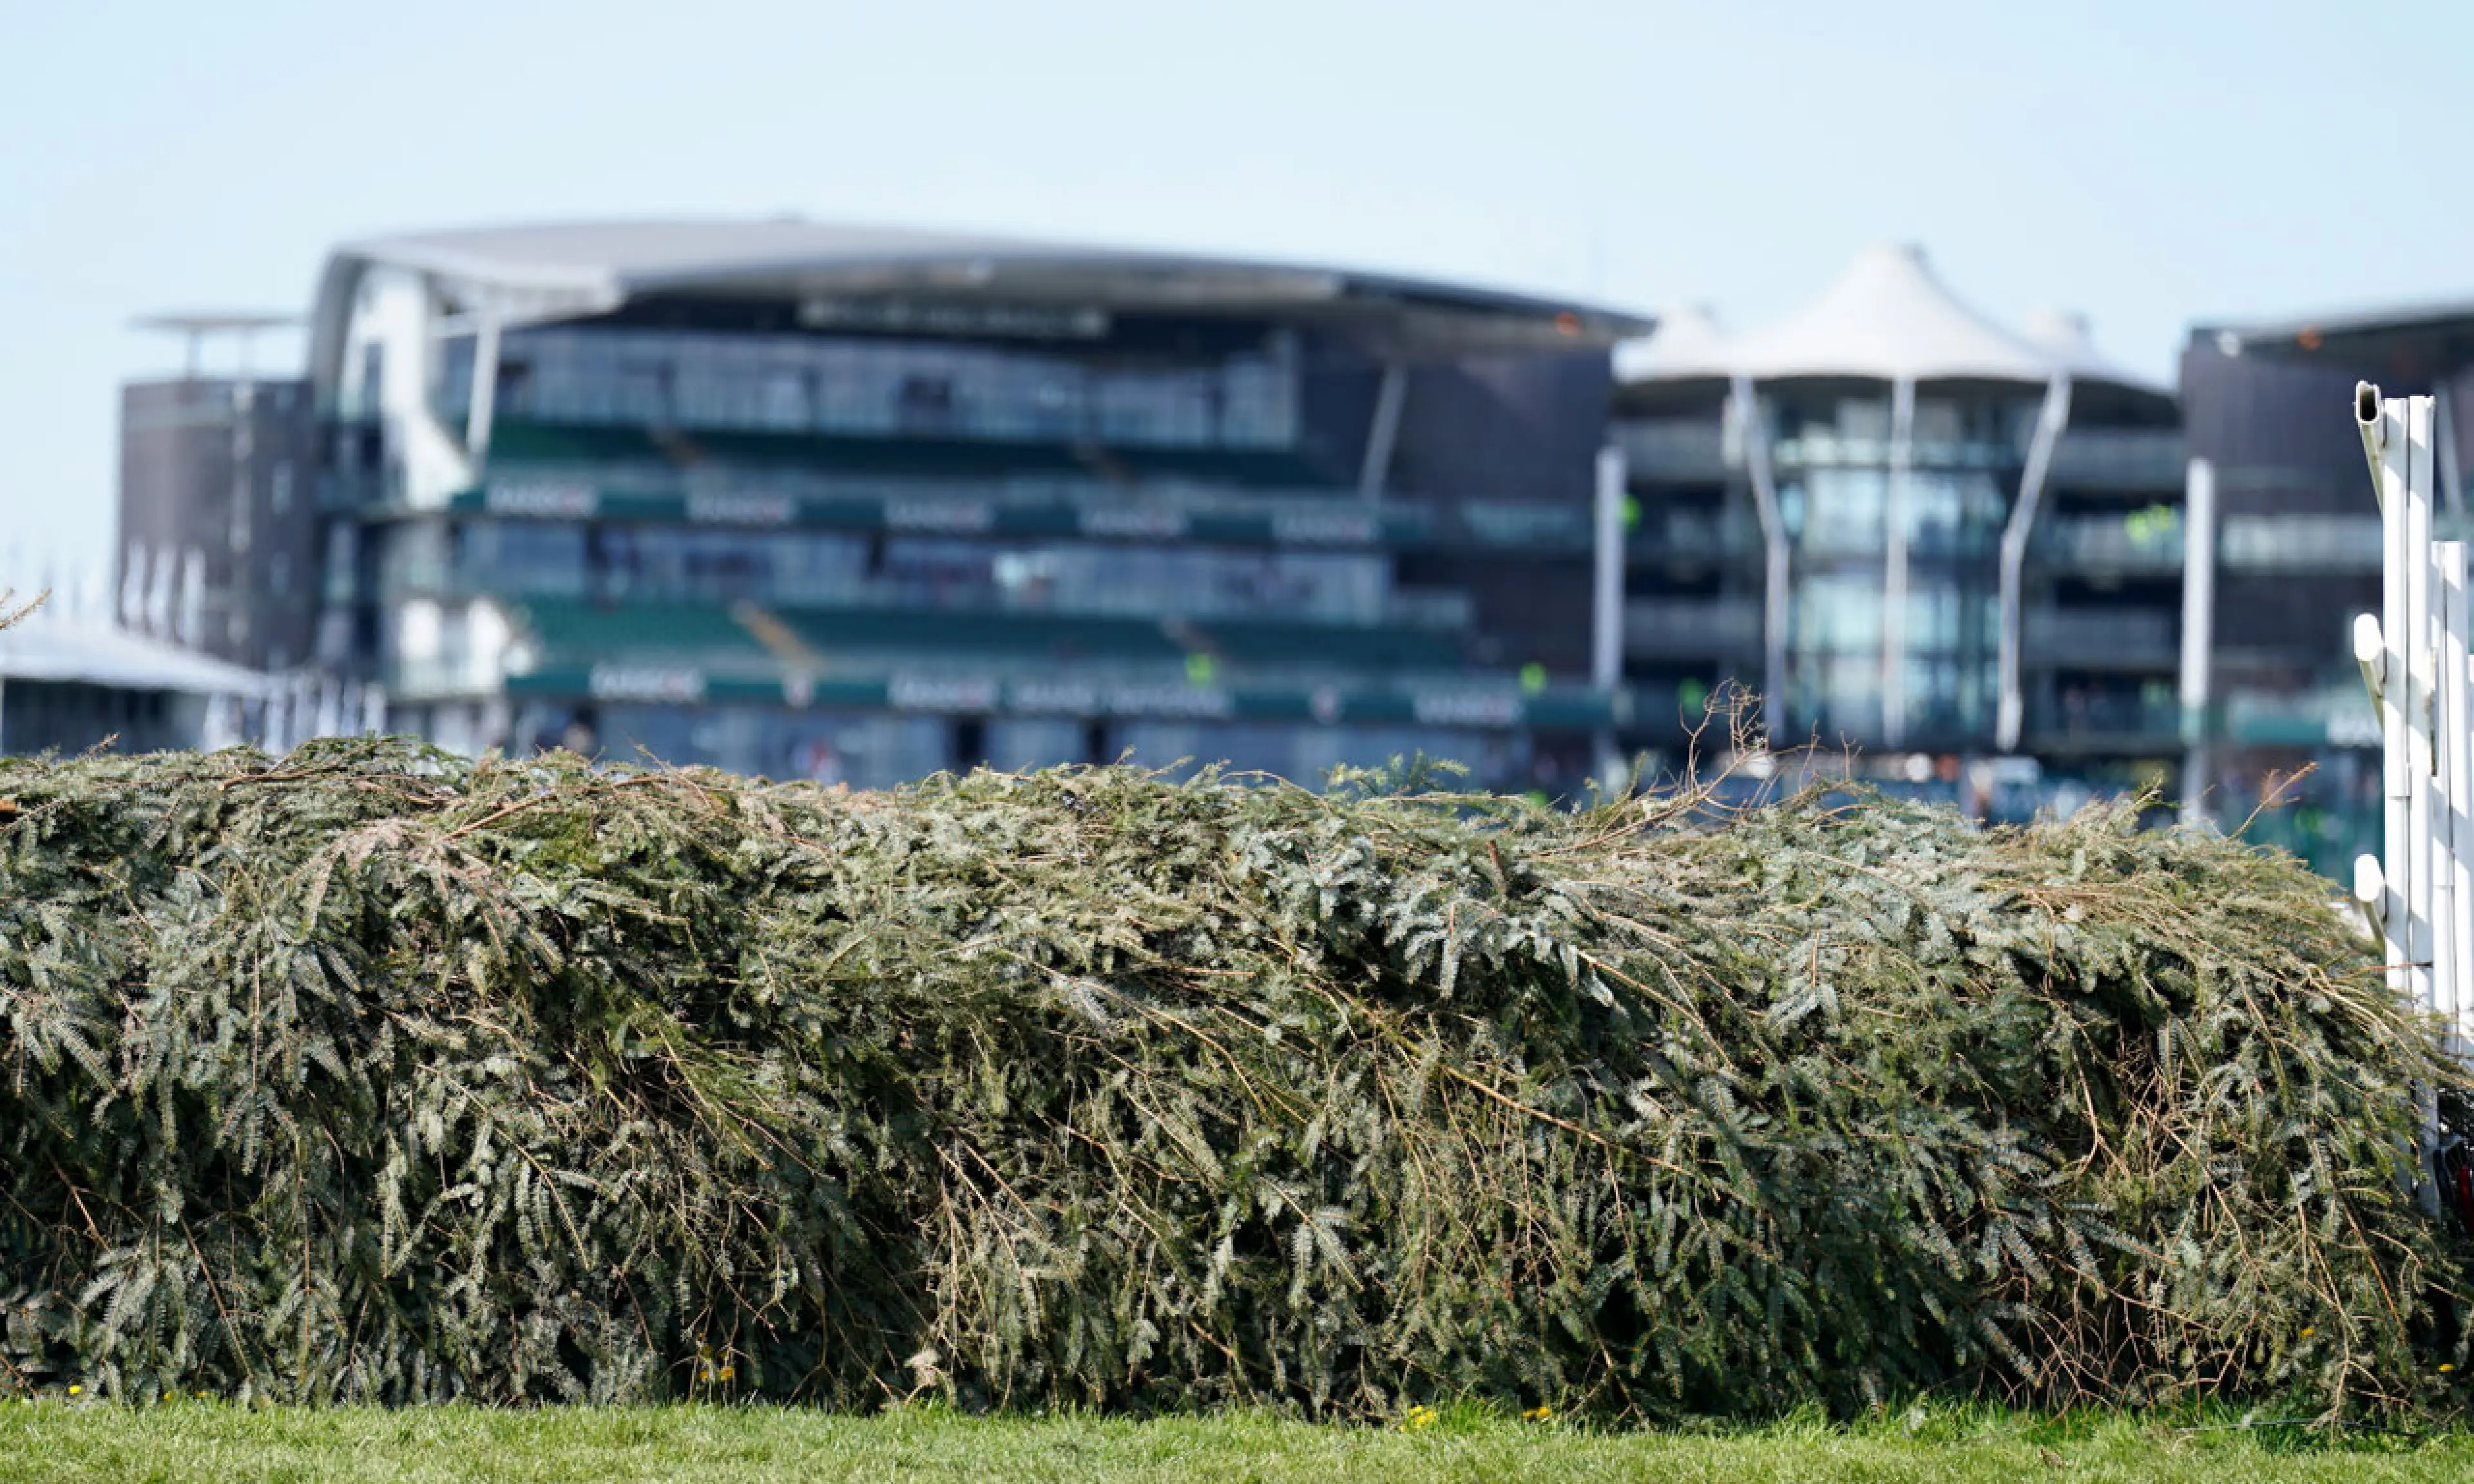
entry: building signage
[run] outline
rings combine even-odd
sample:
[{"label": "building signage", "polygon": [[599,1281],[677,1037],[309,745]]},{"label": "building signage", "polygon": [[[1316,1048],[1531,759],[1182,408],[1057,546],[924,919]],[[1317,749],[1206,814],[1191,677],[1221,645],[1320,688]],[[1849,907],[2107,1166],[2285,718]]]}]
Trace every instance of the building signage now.
[{"label": "building signage", "polygon": [[1380,536],[1380,522],[1369,515],[1346,512],[1282,512],[1274,515],[1272,521],[1273,539],[1284,544],[1327,545],[1372,544]]},{"label": "building signage", "polygon": [[1216,687],[1171,683],[1114,685],[1106,691],[1105,707],[1108,715],[1126,717],[1226,718],[1234,713],[1233,700],[1227,692]]},{"label": "building signage", "polygon": [[701,702],[706,694],[706,679],[701,671],[693,668],[596,662],[590,671],[589,691],[595,699],[684,703]]},{"label": "building signage", "polygon": [[1522,715],[1522,702],[1518,697],[1495,692],[1423,692],[1413,697],[1412,713],[1419,724],[1455,726],[1508,727],[1517,725]]},{"label": "building signage", "polygon": [[1299,690],[1257,689],[1242,692],[1173,680],[1152,682],[907,674],[885,680],[859,677],[825,679],[796,669],[776,677],[709,676],[697,667],[604,661],[585,667],[559,667],[507,675],[506,685],[512,694],[538,696],[588,694],[596,700],[682,705],[784,705],[800,709],[821,706],[954,715],[1037,715],[1199,721],[1311,719],[1326,725],[1411,720],[1425,725],[1477,729],[1602,726],[1610,697],[1547,696],[1530,701],[1500,691],[1439,690],[1405,696],[1387,691],[1354,692],[1329,683]]},{"label": "building signage", "polygon": [[2379,714],[2356,696],[2350,703],[2330,706],[2325,730],[2328,745],[2338,747],[2377,748],[2383,744],[2383,738]]},{"label": "building signage", "polygon": [[1095,684],[1075,682],[1032,681],[1018,683],[1009,688],[1008,699],[1014,710],[1036,714],[1094,715],[1100,713],[1102,703],[1101,691]]},{"label": "building signage", "polygon": [[1000,687],[994,680],[972,678],[956,679],[897,675],[887,684],[887,703],[897,709],[962,713],[989,712],[998,708]]},{"label": "building signage", "polygon": [[1128,509],[1121,510],[1097,509],[1081,511],[1079,520],[1080,534],[1100,538],[1170,539],[1181,539],[1189,533],[1189,522],[1183,513],[1162,510]]},{"label": "building signage", "polygon": [[891,529],[925,531],[953,534],[977,534],[988,532],[995,523],[995,509],[985,502],[939,499],[935,500],[888,500],[884,507],[885,523]]},{"label": "building signage", "polygon": [[599,502],[595,490],[587,483],[565,480],[523,479],[490,482],[486,491],[486,509],[492,514],[523,516],[561,518],[590,518],[597,514]]},{"label": "building signage", "polygon": [[796,503],[786,496],[691,491],[686,496],[686,511],[690,520],[702,523],[776,526],[790,524],[796,515]]}]

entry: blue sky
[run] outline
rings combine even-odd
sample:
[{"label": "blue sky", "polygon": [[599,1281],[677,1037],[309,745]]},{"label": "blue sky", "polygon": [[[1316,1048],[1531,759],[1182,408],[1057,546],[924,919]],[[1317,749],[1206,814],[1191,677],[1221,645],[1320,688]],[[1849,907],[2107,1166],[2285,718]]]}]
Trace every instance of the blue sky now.
[{"label": "blue sky", "polygon": [[[118,380],[177,368],[178,347],[126,329],[133,315],[170,308],[302,308],[327,245],[366,231],[588,214],[777,213],[1313,258],[1596,297],[1631,308],[1704,300],[1738,327],[1791,309],[1868,240],[1918,240],[1960,295],[2010,322],[2046,305],[2088,312],[2100,344],[2132,368],[2168,377],[2189,322],[2474,294],[2474,189],[2439,187],[2474,155],[2474,5],[2238,0],[1921,3],[841,3],[449,1],[390,9],[310,0],[25,4],[0,12],[0,546],[101,553],[112,532]],[[270,370],[298,364],[288,342],[260,354]]]}]

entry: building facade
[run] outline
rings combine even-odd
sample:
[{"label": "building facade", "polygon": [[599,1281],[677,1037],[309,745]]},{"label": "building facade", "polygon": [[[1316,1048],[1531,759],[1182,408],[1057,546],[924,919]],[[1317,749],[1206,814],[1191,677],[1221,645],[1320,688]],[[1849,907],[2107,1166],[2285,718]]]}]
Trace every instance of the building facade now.
[{"label": "building facade", "polygon": [[1469,764],[1478,785],[1564,792],[1581,782],[1627,697],[1589,675],[1592,489],[1608,397],[1608,346],[1645,323],[1570,304],[1327,270],[773,222],[599,224],[439,233],[347,246],[329,261],[313,315],[310,387],[318,420],[318,658],[386,690],[395,721],[458,750],[549,745],[876,786],[969,765],[1202,758],[1312,782],[1330,767],[1419,752]]},{"label": "building facade", "polygon": [[280,672],[310,661],[316,611],[317,556],[313,482],[318,445],[307,384],[300,379],[184,376],[129,383],[122,388],[117,579],[123,588],[141,595],[175,581],[170,563],[196,563],[197,571],[177,574],[190,586],[196,633],[187,639],[204,653],[254,670]]},{"label": "building facade", "polygon": [[1624,675],[1637,699],[1629,748],[1674,757],[1712,694],[1733,682],[1759,695],[1765,732],[1775,742],[1856,750],[1859,772],[1929,788],[1993,814],[2014,813],[2073,792],[2167,781],[2183,754],[2181,514],[2188,469],[2173,396],[2107,364],[2089,345],[2083,323],[2054,317],[2016,334],[1969,310],[1944,288],[1912,248],[1870,249],[1813,300],[1777,324],[1730,338],[1702,314],[1680,314],[1620,357],[1615,437],[1627,468]]},{"label": "building facade", "polygon": [[2262,817],[2254,829],[2332,873],[2345,873],[2356,854],[2378,849],[2381,779],[2376,721],[2352,652],[2352,620],[2381,607],[2381,525],[2374,490],[2350,415],[2357,381],[2370,380],[2391,395],[2435,395],[2442,536],[2466,530],[2467,470],[2474,463],[2466,414],[2474,390],[2474,303],[2301,317],[2278,323],[2201,325],[2193,330],[2181,367],[2191,446],[2214,464],[2224,516],[2216,558],[2216,747],[2207,785],[2222,800],[2219,815],[2241,817],[2264,792],[2290,798],[2292,806]]}]

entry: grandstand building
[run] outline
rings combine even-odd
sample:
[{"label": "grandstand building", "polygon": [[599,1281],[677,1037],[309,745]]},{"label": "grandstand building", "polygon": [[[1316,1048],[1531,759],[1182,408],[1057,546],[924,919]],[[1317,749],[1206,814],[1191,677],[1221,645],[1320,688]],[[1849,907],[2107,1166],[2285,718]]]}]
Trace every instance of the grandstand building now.
[{"label": "grandstand building", "polygon": [[352,243],[331,255],[312,313],[309,384],[320,421],[318,657],[386,690],[394,722],[462,751],[564,742],[602,753],[878,786],[968,765],[1194,757],[1311,781],[1330,766],[1419,752],[1470,764],[1476,785],[1568,791],[1594,764],[1593,742],[1626,722],[1628,695],[1591,671],[1592,505],[1613,344],[1647,323],[1580,305],[1335,270],[765,221],[592,224],[438,232]]},{"label": "grandstand building", "polygon": [[1626,745],[1673,756],[1715,688],[1734,682],[1761,695],[1769,736],[1861,749],[1860,767],[1891,778],[1935,783],[1994,814],[2173,773],[2184,754],[2183,527],[2187,457],[2173,395],[2103,361],[2079,322],[2056,315],[2017,334],[1973,311],[1945,290],[1915,249],[1869,249],[1814,299],[1778,323],[1734,337],[1695,311],[1667,317],[1654,336],[1618,353],[1615,431],[1628,474],[1623,679],[1637,700]]},{"label": "grandstand building", "polygon": [[2434,395],[2441,539],[2474,534],[2466,510],[2474,460],[2474,300],[2302,315],[2275,322],[2205,323],[2193,328],[2182,361],[2182,390],[2192,447],[2215,467],[2223,516],[2216,588],[2217,753],[2208,784],[2224,802],[2218,812],[2238,818],[2269,786],[2292,798],[2294,806],[2262,817],[2253,832],[2292,848],[2330,873],[2348,874],[2356,853],[2377,848],[2380,820],[2379,732],[2352,650],[2352,620],[2381,607],[2381,524],[2374,491],[2350,414],[2357,381],[2371,380],[2390,395]]}]

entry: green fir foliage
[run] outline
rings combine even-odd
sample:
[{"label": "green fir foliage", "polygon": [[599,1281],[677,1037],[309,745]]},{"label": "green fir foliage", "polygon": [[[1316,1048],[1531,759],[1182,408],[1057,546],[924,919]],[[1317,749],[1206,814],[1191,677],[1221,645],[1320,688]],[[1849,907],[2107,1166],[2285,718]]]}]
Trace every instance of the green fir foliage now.
[{"label": "green fir foliage", "polygon": [[2014,831],[1842,791],[1719,811],[1705,798],[1611,801],[1576,814],[1362,776],[1326,792],[1109,769],[945,778],[874,796],[688,771],[598,772],[570,757],[469,762],[399,742],[350,741],[301,750],[0,765],[0,1389],[348,1401],[761,1398],[1148,1409],[1254,1404],[1367,1417],[1450,1394],[1606,1417],[1859,1409],[1929,1386],[2041,1403],[2270,1395],[2332,1411],[2441,1404],[2461,1361],[2438,1322],[2460,1265],[2454,1237],[2399,1189],[2420,1087],[2462,1083],[2301,867],[2234,841],[2137,828],[2127,808]]}]

